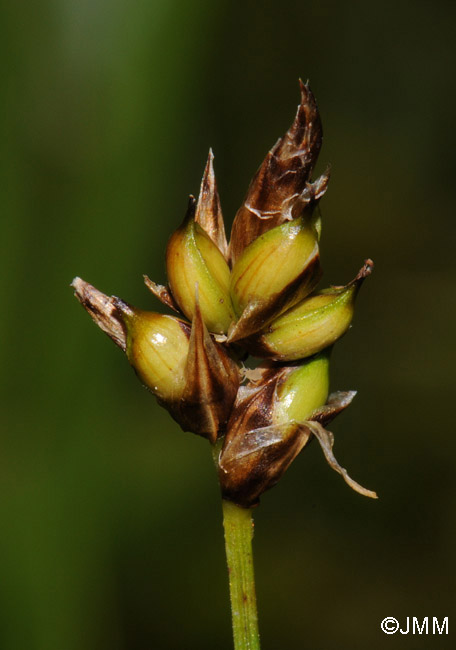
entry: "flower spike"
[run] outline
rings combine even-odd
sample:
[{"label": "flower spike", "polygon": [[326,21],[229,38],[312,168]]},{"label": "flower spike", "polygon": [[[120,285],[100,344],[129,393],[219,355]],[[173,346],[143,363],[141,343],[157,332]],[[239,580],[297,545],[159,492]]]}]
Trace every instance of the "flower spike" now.
[{"label": "flower spike", "polygon": [[[376,499],[376,494],[353,481],[333,456],[333,434],[324,428],[353,401],[355,391],[329,393],[329,357],[332,346],[350,329],[356,296],[363,281],[372,273],[373,262],[368,258],[354,279],[346,285],[315,291],[321,275],[320,256],[321,217],[318,204],[328,187],[330,168],[314,180],[312,176],[322,144],[322,128],[318,108],[309,86],[300,81],[301,100],[292,125],[270,150],[252,180],[245,199],[235,217],[228,246],[210,148],[197,200],[191,195],[183,223],[170,237],[166,251],[168,286],[159,285],[144,275],[144,282],[153,295],[178,316],[142,311],[114,296],[109,297],[78,277],[72,282],[76,296],[98,326],[124,351],[139,378],[181,427],[208,439],[213,446],[219,440],[221,451],[217,460],[222,496],[245,509],[257,504],[263,492],[276,484],[298,453],[316,437],[330,466],[342,475],[348,485],[363,495]],[[250,354],[263,360],[255,369],[244,366]]]},{"label": "flower spike", "polygon": [[[156,283],[144,275],[145,284],[154,296],[179,316],[142,311],[113,296],[109,297],[77,277],[73,282],[76,297],[101,329],[124,351],[138,377],[182,428],[205,438],[211,443],[223,500],[223,517],[233,619],[234,647],[259,648],[251,543],[253,533],[251,508],[257,505],[264,492],[276,484],[300,452],[316,438],[330,467],[339,473],[353,490],[372,499],[378,496],[352,479],[333,454],[334,436],[325,427],[354,400],[355,391],[329,393],[329,358],[332,347],[350,328],[357,291],[374,266],[369,259],[349,284],[316,291],[316,286],[321,276],[320,247],[322,221],[318,203],[328,188],[330,168],[317,178],[312,177],[322,143],[322,127],[316,102],[308,84],[300,83],[301,98],[296,115],[289,129],[268,152],[250,184],[244,201],[235,216],[228,246],[214,171],[212,150],[209,151],[197,201],[191,195],[183,224],[171,235],[166,250],[167,287]],[[249,354],[263,360],[254,367],[247,366]]]}]

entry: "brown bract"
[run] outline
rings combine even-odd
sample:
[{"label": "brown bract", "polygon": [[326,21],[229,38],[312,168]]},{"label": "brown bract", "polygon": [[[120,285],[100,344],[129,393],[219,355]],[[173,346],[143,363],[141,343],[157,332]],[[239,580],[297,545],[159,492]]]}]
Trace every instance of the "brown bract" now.
[{"label": "brown bract", "polygon": [[286,368],[278,371],[272,368],[265,369],[260,381],[240,387],[219,460],[219,477],[223,497],[245,507],[250,507],[258,503],[260,495],[275,484],[308,441],[309,435],[302,435],[300,428],[294,421],[281,425],[272,425],[273,407],[277,384],[289,373]]},{"label": "brown bract", "polygon": [[231,413],[240,382],[240,374],[239,367],[228,355],[224,348],[213,340],[203,322],[199,305],[197,300],[195,314],[192,325],[186,371],[186,384],[181,400],[169,409],[184,430],[193,432],[207,438],[214,443],[219,436],[225,433],[226,425]]},{"label": "brown bract", "polygon": [[247,508],[257,505],[262,494],[276,484],[298,454],[314,437],[318,440],[329,465],[343,477],[347,484],[360,494],[377,499],[376,493],[366,489],[350,478],[346,470],[339,465],[332,452],[334,441],[333,434],[323,427],[347,407],[356,395],[355,391],[337,392],[330,395],[326,404],[313,412],[305,422],[298,422],[293,420],[282,424],[273,424],[274,408],[278,387],[296,367],[291,366],[277,369],[272,367],[263,371],[261,379],[244,387],[240,387],[219,460],[219,477],[223,497]]},{"label": "brown bract", "polygon": [[214,154],[210,148],[207,162],[201,184],[200,191],[196,207],[195,221],[202,227],[223,254],[226,260],[228,257],[228,249],[222,212],[213,165]]},{"label": "brown bract", "polygon": [[76,276],[70,285],[74,288],[75,296],[90,315],[96,324],[125,352],[126,348],[126,330],[123,318],[123,313],[132,312],[132,308],[125,302],[114,296],[109,297],[98,290],[93,286]]},{"label": "brown bract", "polygon": [[160,302],[174,311],[180,314],[179,308],[170,291],[168,287],[158,284],[154,282],[146,275],[144,275],[143,278],[146,286]]},{"label": "brown bract", "polygon": [[232,263],[236,261],[246,247],[261,234],[279,225],[300,215],[306,206],[313,207],[326,190],[329,177],[328,171],[312,185],[309,181],[318,157],[322,142],[322,128],[316,101],[308,85],[300,81],[301,101],[295,118],[290,128],[269,152],[253,179],[244,202],[236,215],[231,232],[230,255]]}]

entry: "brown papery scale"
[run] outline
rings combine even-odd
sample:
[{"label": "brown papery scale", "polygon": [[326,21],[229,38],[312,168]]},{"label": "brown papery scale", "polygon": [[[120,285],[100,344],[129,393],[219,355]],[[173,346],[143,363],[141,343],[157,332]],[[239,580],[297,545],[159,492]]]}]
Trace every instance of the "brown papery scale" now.
[{"label": "brown papery scale", "polygon": [[232,263],[236,261],[246,247],[260,235],[288,220],[298,217],[306,207],[313,209],[326,190],[329,179],[329,170],[314,183],[310,183],[310,177],[318,158],[322,142],[322,127],[317,105],[309,85],[300,81],[301,101],[295,118],[291,126],[284,136],[280,138],[269,152],[252,180],[243,204],[236,214],[231,232],[230,255]]}]

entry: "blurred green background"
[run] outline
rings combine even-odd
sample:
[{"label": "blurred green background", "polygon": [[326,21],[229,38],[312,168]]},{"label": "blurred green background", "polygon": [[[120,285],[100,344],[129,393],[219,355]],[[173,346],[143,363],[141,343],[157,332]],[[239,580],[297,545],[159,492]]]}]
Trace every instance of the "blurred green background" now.
[{"label": "blurred green background", "polygon": [[[355,479],[380,493],[376,503],[352,493],[326,464],[316,444],[302,454],[276,488],[265,496],[256,515],[255,558],[263,649],[424,649],[454,647],[456,439],[449,406],[454,398],[455,268],[455,3],[437,2],[238,2],[198,0],[43,0],[25,3],[8,0],[1,5],[1,344],[2,393],[0,455],[0,650],[228,650],[232,643],[218,490],[206,441],[182,432],[139,384],[119,350],[98,331],[73,297],[69,284],[75,274],[146,309],[160,308],[142,284],[143,272],[163,283],[166,240],[185,214],[188,193],[197,193],[209,146],[214,147],[216,172],[226,220],[230,223],[264,154],[291,123],[299,97],[297,78],[309,79],[320,106],[325,136],[318,169],[332,163],[332,181],[322,205],[324,224],[322,248],[325,284],[348,282],[368,255],[377,267],[361,292],[354,327],[333,353],[333,389],[359,389],[354,405],[334,423],[337,457]],[[383,635],[379,623],[385,616],[449,617],[449,636]]]}]

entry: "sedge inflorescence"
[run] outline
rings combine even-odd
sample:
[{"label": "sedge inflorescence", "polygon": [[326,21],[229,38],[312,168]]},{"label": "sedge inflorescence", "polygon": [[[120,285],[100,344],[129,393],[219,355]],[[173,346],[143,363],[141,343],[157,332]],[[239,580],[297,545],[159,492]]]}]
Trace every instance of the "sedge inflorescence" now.
[{"label": "sedge inflorescence", "polygon": [[[243,204],[236,214],[228,245],[213,167],[213,155],[210,151],[197,201],[191,196],[182,226],[170,237],[166,254],[168,286],[159,285],[145,276],[146,287],[175,315],[140,310],[114,296],[109,297],[78,277],[72,282],[76,296],[97,324],[125,353],[143,384],[150,389],[183,429],[201,435],[220,448],[217,462],[223,497],[245,508],[256,504],[261,494],[277,482],[299,452],[314,438],[318,440],[329,464],[357,491],[372,498],[377,496],[351,479],[332,454],[333,435],[324,427],[354,399],[354,391],[329,393],[329,357],[332,346],[350,328],[358,289],[374,267],[372,261],[367,259],[354,279],[346,285],[316,290],[321,277],[320,254],[321,219],[318,204],[328,186],[329,172],[310,180],[322,143],[322,127],[316,103],[309,86],[301,82],[301,100],[292,126],[269,151],[251,183]],[[249,354],[262,361],[255,369],[248,369],[245,364]]]}]

